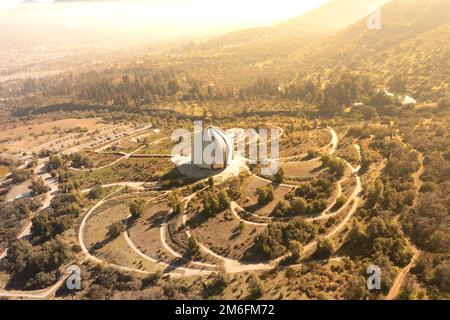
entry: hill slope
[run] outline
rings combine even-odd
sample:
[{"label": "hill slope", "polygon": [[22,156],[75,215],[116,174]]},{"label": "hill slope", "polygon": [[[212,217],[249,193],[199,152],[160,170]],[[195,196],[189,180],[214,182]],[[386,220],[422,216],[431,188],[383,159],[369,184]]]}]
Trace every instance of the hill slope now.
[{"label": "hill slope", "polygon": [[293,75],[298,63],[294,60],[290,60],[289,56],[300,49],[307,47],[341,30],[345,27],[357,21],[378,5],[385,3],[390,0],[333,0],[328,3],[303,15],[285,22],[269,27],[248,29],[234,32],[202,43],[190,44],[172,52],[172,54],[167,56],[168,61],[187,68],[191,65],[195,65],[195,70],[214,79],[214,74],[220,74],[221,81],[226,81],[228,85],[244,84],[253,79],[261,77],[275,76],[287,81]]},{"label": "hill slope", "polygon": [[450,0],[394,0],[381,8],[381,30],[369,30],[366,25],[367,17],[314,47],[307,50],[300,50],[289,58],[300,62],[301,70],[321,74],[328,73],[332,70],[347,69],[356,70],[366,73],[379,80],[385,80],[394,74],[399,74],[405,78],[410,90],[418,94],[424,91],[448,89],[450,50]]}]

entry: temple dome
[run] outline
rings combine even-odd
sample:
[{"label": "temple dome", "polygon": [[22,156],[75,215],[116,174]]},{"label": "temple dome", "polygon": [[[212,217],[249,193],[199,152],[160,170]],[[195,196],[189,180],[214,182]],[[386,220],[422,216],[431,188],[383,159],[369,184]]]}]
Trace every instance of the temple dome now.
[{"label": "temple dome", "polygon": [[199,153],[195,154],[195,147],[194,145],[193,160],[194,164],[203,169],[215,170],[218,169],[224,169],[230,165],[233,159],[233,149],[234,151],[233,143],[229,136],[224,131],[217,127],[211,126],[203,130],[203,138],[201,152],[202,150],[202,156],[200,160]]}]

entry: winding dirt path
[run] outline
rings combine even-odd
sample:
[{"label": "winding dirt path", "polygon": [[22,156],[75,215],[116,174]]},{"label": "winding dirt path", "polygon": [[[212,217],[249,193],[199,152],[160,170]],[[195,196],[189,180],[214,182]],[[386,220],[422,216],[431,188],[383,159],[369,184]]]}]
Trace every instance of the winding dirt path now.
[{"label": "winding dirt path", "polygon": [[[31,235],[32,222],[31,221],[36,215],[39,212],[48,208],[49,208],[51,202],[57,193],[59,189],[58,183],[57,179],[52,177],[49,173],[44,170],[48,162],[48,158],[39,160],[34,172],[35,175],[39,176],[50,189],[47,193],[42,205],[39,209],[31,214],[29,218],[30,222],[28,222],[22,231],[17,235],[16,239],[18,240],[26,237]],[[7,248],[0,256],[0,260],[4,259],[7,255]]]},{"label": "winding dirt path", "polygon": [[47,299],[51,296],[55,294],[58,290],[65,282],[68,276],[64,276],[56,283],[52,286],[46,289],[35,291],[16,291],[0,292],[0,297],[7,298],[18,298],[31,299],[42,300]]},{"label": "winding dirt path", "polygon": [[[330,133],[332,138],[330,143],[326,146],[320,149],[319,150],[319,151],[324,150],[330,148],[329,154],[332,155],[336,153],[339,142],[339,138],[336,132],[333,128],[329,127],[327,127]],[[282,162],[296,163],[300,163],[304,161],[289,161],[289,160],[301,158],[308,156],[308,154],[302,154],[300,155],[282,158],[278,159]],[[319,159],[320,158],[315,158],[307,161],[311,161]]]},{"label": "winding dirt path", "polygon": [[121,161],[129,158],[134,154],[145,148],[145,146],[142,146],[137,149],[129,153],[124,153],[124,155],[118,159],[110,163],[100,167],[84,169],[70,167],[70,170],[81,172],[85,172],[96,171],[110,167]]},{"label": "winding dirt path", "polygon": [[[82,263],[89,260],[95,263],[103,264],[118,270],[143,274],[149,274],[150,272],[139,269],[122,266],[105,261],[92,255],[86,245],[84,239],[84,232],[87,221],[94,211],[106,202],[111,199],[113,195],[109,195],[98,202],[86,213],[80,225],[78,233],[78,241],[86,258]],[[265,263],[243,263],[217,254],[201,243],[198,243],[201,250],[222,262],[227,273],[238,273],[250,271],[269,270],[276,266],[282,257]],[[357,179],[357,186],[354,192],[347,202],[340,210],[344,210],[349,205],[353,202],[352,208],[342,222],[328,234],[324,237],[330,238],[342,231],[346,226],[357,209],[360,201],[359,194],[361,191],[361,181],[358,175],[359,168],[353,168],[347,161],[347,164]],[[0,296],[7,297],[21,297],[33,299],[43,299],[48,297],[55,292],[64,282],[66,278],[64,277],[53,286],[45,290],[38,292],[10,292],[0,293]],[[167,273],[174,277],[193,276],[198,276],[211,274],[211,270],[203,270],[179,267],[175,269],[182,272],[169,271]],[[170,266],[166,263],[159,261],[148,256],[139,250],[130,238],[127,231],[123,233],[129,247],[137,254],[144,259],[167,269]],[[161,226],[160,237],[162,245],[168,252],[178,257],[182,256],[167,244],[166,239],[165,230],[166,224]],[[328,127],[332,136],[330,155],[336,152],[339,141],[336,133],[333,128]],[[186,227],[187,217],[186,209],[189,202],[196,196],[197,192],[185,198],[186,203],[183,212],[183,223]],[[131,186],[140,189],[144,184],[134,182],[130,183],[125,182],[123,183],[110,184],[105,186]],[[202,267],[217,267],[217,265],[208,264],[189,260],[190,263],[196,264]],[[313,250],[317,243],[314,241],[305,247],[305,251]],[[190,231],[186,228],[186,235],[191,236]],[[153,199],[154,200],[167,194],[163,194]],[[341,211],[334,213],[338,215]],[[87,192],[90,190],[85,190],[82,192]]]},{"label": "winding dirt path", "polygon": [[[387,296],[386,295],[386,300],[393,300],[397,298],[404,284],[411,269],[415,266],[418,259],[421,253],[419,249],[411,242],[410,238],[403,234],[408,246],[410,247],[413,253],[413,256],[410,263],[404,268],[400,272],[394,282]],[[414,181],[415,189],[415,197],[413,203],[413,208],[417,203],[420,192],[420,189],[422,185],[422,182],[420,178],[425,171],[424,162],[424,155],[421,153],[419,153],[419,157],[420,167],[418,171],[412,175]],[[399,221],[400,216],[397,216],[395,220],[395,224],[400,224]],[[402,230],[401,225],[399,230]]]},{"label": "winding dirt path", "polygon": [[[255,264],[249,263],[245,263],[219,255],[204,245],[200,242],[197,242],[201,250],[215,258],[221,260],[224,268],[227,273],[238,273],[250,271],[254,271],[269,270],[273,268],[289,254],[283,256],[265,263],[259,263]],[[358,174],[360,170],[360,166],[354,168],[350,163],[346,162],[350,169],[353,175],[355,175],[357,180],[357,186],[345,205],[340,209],[340,213],[348,207],[352,202],[353,204],[349,212],[340,224],[334,228],[331,232],[324,236],[326,238],[331,238],[342,231],[347,225],[357,210],[361,200],[359,196],[362,190],[362,186],[361,179]],[[317,245],[317,241],[313,241],[304,248],[304,253],[312,253],[315,249]],[[185,232],[190,238],[192,235],[190,231],[186,226],[187,218],[186,210],[183,211],[183,224],[185,227]],[[190,201],[194,198],[196,194],[193,194],[186,198],[187,201],[184,208],[185,209]],[[360,146],[356,144],[356,149],[360,155]]]}]

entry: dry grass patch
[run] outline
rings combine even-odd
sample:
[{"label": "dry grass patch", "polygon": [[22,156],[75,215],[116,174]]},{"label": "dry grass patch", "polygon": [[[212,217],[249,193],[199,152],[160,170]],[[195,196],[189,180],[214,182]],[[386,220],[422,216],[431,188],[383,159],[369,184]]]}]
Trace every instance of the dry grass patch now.
[{"label": "dry grass patch", "polygon": [[11,124],[1,128],[3,137],[8,137],[8,139],[3,139],[0,142],[0,150],[6,150],[9,152],[38,151],[40,145],[47,143],[52,140],[59,138],[62,133],[79,128],[86,130],[90,130],[103,124],[103,121],[99,118],[77,119],[70,118],[54,121],[50,119],[32,121],[28,124],[24,125]]},{"label": "dry grass patch", "polygon": [[147,260],[138,255],[128,244],[123,234],[117,238],[111,241],[106,245],[102,248],[96,252],[96,256],[108,262],[122,266],[141,270],[149,272],[153,272],[160,271],[164,270],[164,266],[161,266],[157,264]]},{"label": "dry grass patch", "polygon": [[6,198],[7,201],[11,200],[15,200],[16,198],[22,194],[26,193],[30,191],[28,187],[30,186],[31,182],[31,180],[28,180],[24,182],[11,188],[9,192],[7,193]]},{"label": "dry grass patch", "polygon": [[258,197],[256,193],[256,190],[261,187],[267,186],[269,183],[254,176],[250,176],[243,181],[242,186],[242,194],[240,203],[244,206],[246,207],[250,207],[258,204]]},{"label": "dry grass patch", "polygon": [[4,166],[0,166],[0,178],[6,176],[8,174],[9,174],[10,171],[8,167]]},{"label": "dry grass patch", "polygon": [[322,164],[320,160],[314,159],[315,160],[301,162],[287,163],[281,163],[280,165],[284,172],[285,178],[289,180],[306,179],[312,178],[316,176],[320,171]]},{"label": "dry grass patch", "polygon": [[105,245],[111,240],[108,235],[108,228],[114,223],[118,221],[124,221],[128,217],[129,213],[127,202],[116,204],[109,207],[107,203],[103,205],[106,209],[97,213],[90,217],[86,223],[84,236],[85,242],[87,247],[94,252],[100,249]]},{"label": "dry grass patch", "polygon": [[118,221],[124,221],[129,215],[128,202],[125,196],[121,201],[115,200],[111,203],[106,203],[101,207],[97,211],[86,223],[84,237],[86,245],[91,253],[95,256],[100,258],[108,262],[123,266],[150,271],[155,271],[160,268],[155,264],[139,256],[128,244],[123,234],[114,239],[108,236],[108,230],[109,226]]},{"label": "dry grass patch", "polygon": [[125,159],[109,167],[97,170],[83,172],[73,171],[73,173],[83,189],[91,187],[99,183],[104,184],[119,182],[127,182],[131,181],[144,182],[154,182],[159,180],[174,169],[175,167],[168,159],[160,158],[128,158],[130,159]]},{"label": "dry grass patch", "polygon": [[175,145],[170,139],[164,139],[147,147],[139,151],[140,154],[165,154],[170,155],[172,150]]},{"label": "dry grass patch", "polygon": [[161,225],[165,222],[170,209],[166,200],[161,200],[159,201],[150,203],[142,217],[132,224],[129,230],[129,236],[138,248],[145,254],[155,259],[161,260],[169,263],[173,261],[175,257],[161,247],[160,232]]},{"label": "dry grass patch", "polygon": [[121,158],[123,156],[112,154],[92,153],[85,153],[85,154],[89,159],[92,163],[92,167],[95,168],[102,167],[112,163],[117,160]]},{"label": "dry grass patch", "polygon": [[245,225],[242,230],[240,226],[239,220],[232,215],[228,210],[204,221],[200,224],[193,224],[189,223],[189,225],[197,225],[191,228],[192,232],[195,236],[197,240],[218,254],[227,257],[238,260],[251,261],[257,261],[259,257],[257,255],[253,247],[255,237],[266,228],[262,226],[255,226]]},{"label": "dry grass patch", "polygon": [[282,136],[281,140],[280,149],[280,153],[282,158],[286,157],[297,156],[305,154],[310,150],[317,150],[326,146],[331,142],[331,138],[330,134],[327,129],[316,129],[309,131],[298,131],[290,133],[286,133]]}]

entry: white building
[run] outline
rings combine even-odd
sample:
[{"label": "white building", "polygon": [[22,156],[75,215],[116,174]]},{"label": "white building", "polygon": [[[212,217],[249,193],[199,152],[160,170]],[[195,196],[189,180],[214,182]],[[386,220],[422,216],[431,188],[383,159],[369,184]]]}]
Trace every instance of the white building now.
[{"label": "white building", "polygon": [[228,135],[221,129],[213,126],[211,126],[203,130],[201,141],[194,141],[194,145],[192,155],[192,160],[193,164],[200,168],[211,170],[224,169],[230,165],[233,159],[234,146],[232,141]]}]

